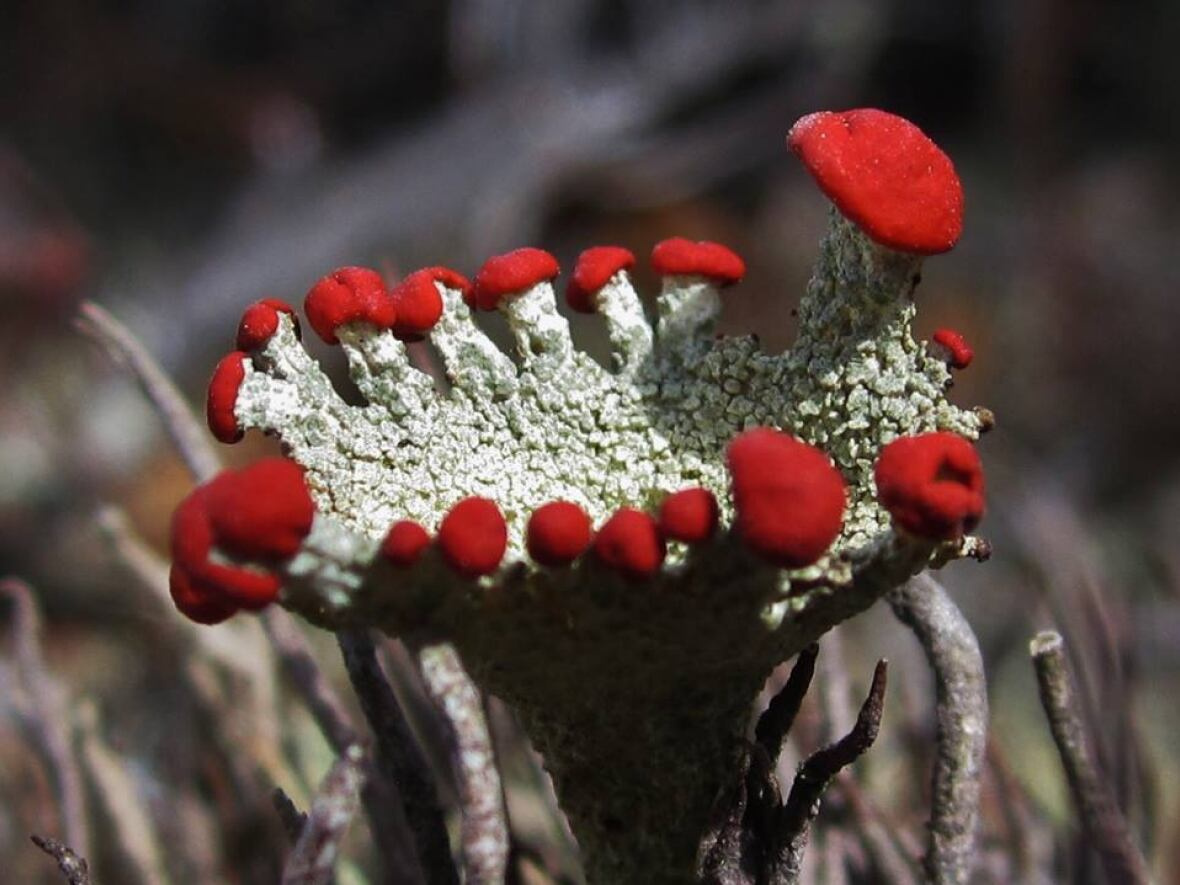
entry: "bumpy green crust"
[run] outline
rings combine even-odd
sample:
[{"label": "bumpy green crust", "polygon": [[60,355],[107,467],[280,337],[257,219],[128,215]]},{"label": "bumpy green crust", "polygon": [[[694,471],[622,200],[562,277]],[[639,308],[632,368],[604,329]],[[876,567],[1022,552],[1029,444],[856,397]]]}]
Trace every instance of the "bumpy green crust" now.
[{"label": "bumpy green crust", "polygon": [[[789,353],[767,356],[750,337],[714,339],[711,326],[721,305],[717,291],[700,277],[666,280],[654,338],[625,274],[616,275],[597,299],[616,350],[616,369],[609,372],[573,349],[548,282],[530,289],[505,309],[521,352],[519,368],[479,332],[457,292],[443,288],[445,316],[431,336],[454,388],[440,396],[391,335],[347,326],[339,335],[367,407],[348,407],[301,348],[288,317],[248,371],[235,409],[239,423],[277,433],[304,468],[320,513],[302,551],[287,566],[282,604],[324,627],[367,624],[415,642],[453,640],[480,684],[514,704],[547,762],[595,883],[672,882],[691,880],[697,840],[746,727],[750,704],[772,667],[925,566],[966,553],[970,541],[933,546],[895,536],[874,497],[871,467],[881,446],[898,436],[942,429],[977,437],[980,419],[946,401],[949,372],[911,334],[919,259],[882,249],[836,213],[800,309],[801,334]],[[523,553],[523,531],[531,510],[555,498],[577,502],[600,524],[620,505],[654,508],[664,493],[699,484],[714,490],[730,523],[724,448],[743,429],[762,424],[785,428],[829,453],[848,481],[850,501],[843,533],[826,557],[808,569],[788,574],[758,561],[726,528],[707,546],[674,549],[662,573],[649,582],[627,582],[586,556],[568,570],[539,569]],[[413,518],[433,530],[448,508],[470,494],[496,499],[509,523],[509,552],[499,573],[473,582],[458,578],[430,551],[413,569],[398,571],[374,559],[377,543],[395,519]]]}]

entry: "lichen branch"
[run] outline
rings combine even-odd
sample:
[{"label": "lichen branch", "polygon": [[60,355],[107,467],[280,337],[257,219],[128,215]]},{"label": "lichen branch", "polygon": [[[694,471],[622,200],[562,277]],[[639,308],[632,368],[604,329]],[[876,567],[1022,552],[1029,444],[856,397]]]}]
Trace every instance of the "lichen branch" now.
[{"label": "lichen branch", "polygon": [[1100,774],[1077,708],[1076,690],[1066,661],[1062,637],[1053,630],[1037,634],[1030,644],[1030,652],[1037,678],[1041,702],[1063,765],[1077,812],[1087,833],[1099,855],[1109,882],[1146,883],[1150,880],[1147,864],[1134,840],[1130,828],[1109,787]]},{"label": "lichen branch", "polygon": [[775,816],[774,830],[777,847],[771,861],[770,878],[772,885],[796,882],[802,867],[803,854],[809,838],[810,824],[818,812],[820,798],[835,775],[867,751],[876,740],[882,714],[887,678],[887,662],[881,659],[876,665],[870,689],[851,731],[836,742],[814,753],[800,766],[787,799]]},{"label": "lichen branch", "polygon": [[509,849],[509,837],[502,788],[494,752],[479,693],[464,669],[453,646],[443,643],[424,647],[418,655],[428,693],[451,725],[454,757],[462,805],[461,846],[465,882],[486,885],[502,882],[506,872]]},{"label": "lichen branch", "polygon": [[288,860],[283,873],[282,885],[326,885],[332,878],[341,843],[358,808],[360,792],[364,779],[363,752],[358,745],[352,745],[335,762],[322,783],[305,822],[298,840]]},{"label": "lichen branch", "polygon": [[937,730],[930,821],[930,845],[923,862],[928,880],[938,883],[967,883],[974,865],[982,765],[985,750],[988,707],[982,657],[976,637],[965,618],[940,584],[927,574],[919,575],[890,593],[888,598],[896,616],[912,630],[922,647],[935,678]]},{"label": "lichen branch", "polygon": [[780,754],[784,739],[792,727],[814,675],[819,648],[817,643],[813,643],[800,652],[786,683],[770,702],[756,724],[755,739],[765,750],[772,765]]},{"label": "lichen branch", "polygon": [[184,398],[153,357],[127,328],[106,310],[92,302],[84,302],[79,310],[76,326],[106,351],[114,361],[125,366],[136,379],[163,422],[166,430],[195,479],[205,482],[220,469],[220,459],[209,441],[207,429],[196,419]]},{"label": "lichen branch", "polygon": [[444,816],[428,764],[416,742],[396,696],[381,668],[371,636],[366,630],[338,632],[337,638],[349,677],[376,741],[376,760],[383,779],[399,791],[405,822],[411,834],[421,875],[432,885],[457,882],[457,875],[451,855]]}]

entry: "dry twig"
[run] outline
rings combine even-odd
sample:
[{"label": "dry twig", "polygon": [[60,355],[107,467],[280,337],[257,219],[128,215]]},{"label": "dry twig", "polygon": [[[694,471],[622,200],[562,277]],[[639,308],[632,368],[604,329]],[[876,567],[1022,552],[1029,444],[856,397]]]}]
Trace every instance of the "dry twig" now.
[{"label": "dry twig", "polygon": [[967,883],[975,860],[982,762],[986,745],[987,709],[986,683],[978,641],[965,618],[940,584],[924,573],[888,594],[895,615],[915,633],[935,677],[937,730],[930,822],[931,843],[924,861],[927,878],[935,883]]},{"label": "dry twig", "polygon": [[869,692],[851,731],[836,742],[812,754],[800,767],[786,801],[777,812],[774,825],[776,849],[771,861],[771,883],[795,883],[799,875],[812,821],[818,812],[820,796],[837,773],[858,758],[872,746],[877,736],[882,715],[887,676],[887,662],[882,660],[877,663]]},{"label": "dry twig", "polygon": [[125,326],[103,308],[92,302],[84,302],[80,308],[77,323],[78,328],[105,349],[114,361],[128,368],[161,418],[170,437],[191,472],[198,481],[209,479],[220,469],[220,460],[209,441],[207,431],[194,417],[185,399],[154,358]]},{"label": "dry twig", "polygon": [[34,736],[34,747],[43,757],[53,779],[66,841],[82,856],[87,856],[89,847],[89,829],[81,771],[73,739],[69,701],[65,690],[47,668],[43,657],[41,617],[32,589],[24,582],[15,578],[0,580],[0,595],[9,599],[12,612],[11,630],[16,668],[25,694],[16,707]]},{"label": "dry twig", "polygon": [[302,829],[300,836],[284,869],[282,885],[326,885],[332,878],[341,843],[359,805],[359,795],[364,779],[363,765],[364,753],[357,744],[345,750],[329,771],[321,785]]},{"label": "dry twig", "polygon": [[370,635],[364,630],[338,632],[337,637],[349,677],[376,740],[376,762],[384,781],[400,794],[401,826],[408,827],[411,837],[410,857],[416,855],[420,873],[428,883],[456,883],[458,879],[451,855],[445,820],[429,767],[416,742],[397,699],[382,670]]},{"label": "dry twig", "polygon": [[1037,634],[1029,645],[1037,678],[1041,702],[1049,722],[1051,732],[1059,752],[1078,814],[1101,859],[1109,882],[1147,883],[1150,878],[1146,861],[1134,841],[1129,827],[1108,786],[1099,773],[1076,704],[1076,692],[1065,658],[1064,644],[1060,635],[1052,630]]},{"label": "dry twig", "polygon": [[509,837],[501,782],[479,692],[464,669],[455,650],[451,645],[443,643],[424,647],[418,655],[428,692],[452,727],[453,755],[458,777],[462,807],[461,848],[465,881],[474,885],[490,885],[504,881],[509,851]]},{"label": "dry twig", "polygon": [[66,878],[69,885],[91,885],[88,863],[84,858],[61,842],[53,838],[31,835],[31,840],[37,847],[50,856],[56,861],[61,872]]}]

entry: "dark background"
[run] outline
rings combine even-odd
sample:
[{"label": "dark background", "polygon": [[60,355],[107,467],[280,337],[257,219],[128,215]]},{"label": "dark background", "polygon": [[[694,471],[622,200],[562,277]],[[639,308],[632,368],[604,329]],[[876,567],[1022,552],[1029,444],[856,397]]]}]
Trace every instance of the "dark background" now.
[{"label": "dark background", "polygon": [[[720,239],[747,258],[748,278],[726,301],[725,331],[758,331],[768,349],[788,347],[794,307],[825,225],[825,203],[782,143],[791,122],[812,109],[876,106],[911,117],[953,157],[967,192],[966,232],[957,249],[925,264],[919,333],[949,324],[964,331],[978,354],[952,394],[960,404],[992,407],[999,426],[983,443],[991,511],[982,528],[998,552],[986,567],[957,565],[943,576],[979,630],[992,677],[995,731],[1044,816],[1070,832],[1063,791],[1036,714],[1024,643],[1036,629],[1056,622],[1080,651],[1096,724],[1117,757],[1128,725],[1102,721],[1109,694],[1137,734],[1124,789],[1162,872],[1180,849],[1175,814],[1180,794],[1174,695],[1180,663],[1180,392],[1175,365],[1180,324],[1178,200],[1180,5],[1170,2],[866,2],[566,0],[161,2],[8,1],[0,41],[0,571],[35,583],[48,620],[51,658],[71,687],[145,728],[152,704],[167,705],[167,661],[93,524],[97,507],[114,501],[156,545],[189,481],[137,391],[71,328],[76,303],[93,298],[124,318],[198,403],[215,359],[229,347],[241,307],[266,294],[297,302],[316,277],[339,264],[373,264],[395,274],[439,262],[471,274],[486,256],[525,244],[548,247],[568,266],[584,246],[617,241],[642,255],[667,235]],[[888,621],[875,613],[848,629],[853,654],[871,660]],[[0,809],[0,853],[10,855],[32,824]],[[599,354],[605,337],[593,321],[575,318],[575,338]],[[0,797],[20,784],[10,755],[0,754]],[[254,439],[226,457],[249,460],[268,445]],[[116,714],[111,739],[136,744]]]}]

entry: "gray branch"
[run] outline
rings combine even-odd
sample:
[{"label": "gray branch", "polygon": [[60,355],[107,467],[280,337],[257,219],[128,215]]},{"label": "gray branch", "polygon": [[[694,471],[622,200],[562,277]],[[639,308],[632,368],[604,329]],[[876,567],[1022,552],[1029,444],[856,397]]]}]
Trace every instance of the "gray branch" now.
[{"label": "gray branch", "polygon": [[399,793],[405,823],[408,827],[419,867],[418,876],[433,885],[449,885],[458,881],[450,850],[444,815],[428,764],[416,742],[399,702],[381,668],[371,636],[364,630],[338,632],[337,638],[350,680],[376,741],[376,760],[383,780],[395,786]]},{"label": "gray branch", "polygon": [[310,809],[298,840],[286,864],[281,885],[326,885],[332,880],[341,843],[360,804],[360,791],[364,781],[364,753],[358,745],[352,745],[335,762],[322,783]]},{"label": "gray branch", "polygon": [[81,856],[57,839],[32,835],[31,840],[36,846],[56,861],[61,872],[66,878],[69,885],[92,885],[87,861]]},{"label": "gray branch", "polygon": [[195,417],[185,399],[154,358],[129,330],[106,310],[92,302],[84,302],[80,308],[77,323],[79,329],[102,347],[115,362],[126,367],[135,378],[162,421],[177,450],[197,481],[204,481],[212,477],[221,467],[220,460],[209,439],[207,430]]},{"label": "gray branch", "polygon": [[940,584],[927,574],[920,575],[888,594],[895,615],[915,633],[935,677],[937,730],[930,824],[931,842],[924,860],[927,878],[932,882],[959,885],[968,882],[975,860],[981,773],[985,749],[988,708],[983,663],[977,640],[968,622]]},{"label": "gray branch", "polygon": [[1041,701],[1060,755],[1076,808],[1086,832],[1099,855],[1109,882],[1148,883],[1150,878],[1146,861],[1134,841],[1129,826],[1105,780],[1100,775],[1077,708],[1076,692],[1066,660],[1062,637],[1052,630],[1037,634],[1030,644],[1030,653],[1036,673]]},{"label": "gray branch", "polygon": [[464,669],[453,646],[443,643],[425,647],[418,654],[427,691],[452,727],[453,756],[457,772],[462,806],[461,845],[465,881],[471,885],[493,885],[504,881],[509,853],[509,836],[501,782],[479,692]]},{"label": "gray branch", "polygon": [[32,590],[25,582],[14,578],[0,580],[0,596],[9,598],[12,611],[11,627],[17,671],[24,694],[18,706],[23,718],[34,734],[35,748],[45,761],[55,786],[63,830],[68,843],[84,856],[88,853],[90,832],[86,810],[83,779],[74,741],[69,699],[65,689],[47,669],[43,656],[41,616]]}]

